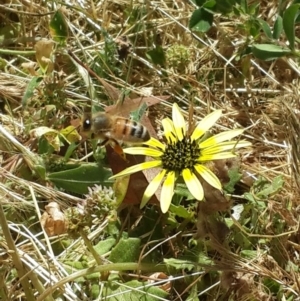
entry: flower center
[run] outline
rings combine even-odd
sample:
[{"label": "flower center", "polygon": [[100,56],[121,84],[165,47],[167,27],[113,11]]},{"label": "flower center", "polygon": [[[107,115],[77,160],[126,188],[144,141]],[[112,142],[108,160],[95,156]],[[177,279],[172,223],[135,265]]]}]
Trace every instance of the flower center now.
[{"label": "flower center", "polygon": [[180,172],[186,168],[193,170],[194,166],[197,162],[200,155],[200,149],[196,141],[190,141],[190,138],[184,137],[182,141],[178,141],[172,144],[168,144],[161,158],[162,162],[163,168],[169,171],[173,171]]}]

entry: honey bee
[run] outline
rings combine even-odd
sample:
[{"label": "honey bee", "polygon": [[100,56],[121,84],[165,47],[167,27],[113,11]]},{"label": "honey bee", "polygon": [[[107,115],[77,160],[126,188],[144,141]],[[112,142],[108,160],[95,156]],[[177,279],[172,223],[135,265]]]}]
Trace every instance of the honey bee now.
[{"label": "honey bee", "polygon": [[99,112],[95,114],[87,113],[84,114],[82,122],[81,132],[90,134],[90,138],[95,139],[100,139],[104,140],[99,144],[103,146],[108,143],[112,146],[115,151],[124,158],[124,154],[119,142],[124,142],[130,144],[136,144],[145,142],[150,139],[150,135],[146,127],[139,123],[129,119],[123,117],[111,115],[103,112]]}]

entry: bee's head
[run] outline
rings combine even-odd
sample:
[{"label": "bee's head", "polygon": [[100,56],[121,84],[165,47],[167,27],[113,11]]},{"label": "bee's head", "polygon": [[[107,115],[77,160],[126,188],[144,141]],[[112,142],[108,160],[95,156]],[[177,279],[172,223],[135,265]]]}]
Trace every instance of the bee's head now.
[{"label": "bee's head", "polygon": [[93,139],[94,134],[92,130],[92,126],[93,126],[92,122],[92,118],[91,114],[84,113],[81,123],[81,132],[86,136]]},{"label": "bee's head", "polygon": [[92,123],[91,118],[86,116],[83,120],[82,123],[82,130],[85,131],[90,131],[91,129]]}]

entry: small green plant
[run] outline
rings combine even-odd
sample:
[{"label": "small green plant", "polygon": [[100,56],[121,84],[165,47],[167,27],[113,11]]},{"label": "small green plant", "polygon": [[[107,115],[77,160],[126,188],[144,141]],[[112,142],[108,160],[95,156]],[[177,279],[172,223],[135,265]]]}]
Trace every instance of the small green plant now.
[{"label": "small green plant", "polygon": [[191,56],[190,52],[186,46],[182,45],[175,44],[168,48],[166,52],[166,60],[168,64],[168,66],[178,71],[178,72],[183,71],[187,67],[191,60]]},{"label": "small green plant", "polygon": [[225,0],[217,0],[213,1],[207,0],[194,0],[195,4],[199,7],[193,13],[190,19],[189,23],[189,27],[193,30],[201,32],[207,32],[211,27],[213,23],[214,14],[220,13],[224,15],[228,14],[233,12],[234,5],[238,5],[241,1],[245,3],[247,1]]},{"label": "small green plant", "polygon": [[[234,18],[245,19],[243,23],[239,24],[238,28],[248,41],[251,50],[247,50],[247,54],[251,53],[256,57],[263,60],[273,60],[284,56],[299,57],[298,44],[298,40],[295,33],[295,27],[298,22],[299,24],[300,4],[296,1],[286,8],[279,8],[272,28],[267,21],[259,17],[260,2],[256,2],[249,4],[250,1],[245,0],[239,1],[232,0],[224,1],[220,0],[214,1],[208,1],[196,0],[195,3],[199,8],[192,13],[189,25],[192,30],[205,33],[212,27],[214,14],[221,14],[229,18],[236,17]],[[282,43],[282,37],[286,42],[286,44]]]},{"label": "small green plant", "polygon": [[[300,55],[298,48],[299,41],[296,36],[295,26],[299,22],[300,8],[300,3],[296,3],[292,4],[282,12],[282,15],[278,14],[278,15],[271,30],[270,26],[266,22],[260,23],[262,24],[262,28],[269,42],[268,44],[253,44],[252,49],[252,53],[258,58],[264,60],[272,60],[281,57],[285,56],[292,57],[299,57]],[[285,41],[285,44],[280,43],[279,40],[283,36]]]}]

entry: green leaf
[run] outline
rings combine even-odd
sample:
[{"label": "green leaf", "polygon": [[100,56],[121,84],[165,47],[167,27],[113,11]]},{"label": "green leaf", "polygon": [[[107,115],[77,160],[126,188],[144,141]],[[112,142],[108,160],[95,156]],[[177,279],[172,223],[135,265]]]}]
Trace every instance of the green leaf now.
[{"label": "green leaf", "polygon": [[254,3],[249,5],[249,1],[247,1],[247,6],[248,4],[247,10],[247,14],[253,17],[256,17],[258,15],[260,6],[260,2],[259,1],[255,2]]},{"label": "green leaf", "polygon": [[263,189],[255,195],[258,197],[263,198],[265,199],[271,195],[276,193],[281,190],[284,184],[284,180],[282,176],[281,175],[274,178],[273,182],[268,184],[269,185],[265,185],[264,189]]},{"label": "green leaf", "polygon": [[271,29],[268,23],[262,19],[258,19],[258,21],[266,36],[270,39],[272,39],[273,38],[272,34]]},{"label": "green leaf", "polygon": [[241,247],[243,249],[250,249],[252,247],[252,243],[249,240],[247,236],[245,236],[245,234],[238,229],[236,229],[235,233],[233,238],[235,243]]},{"label": "green leaf", "polygon": [[192,30],[201,32],[205,33],[206,32],[211,28],[213,21],[213,14],[208,12],[208,11],[203,8],[198,8],[200,9],[195,10],[192,15],[189,22],[189,28]]},{"label": "green leaf", "polygon": [[206,9],[206,11],[213,13],[214,11],[218,11],[216,9],[216,1],[214,0],[209,0],[205,2],[202,7]]},{"label": "green leaf", "polygon": [[9,39],[16,38],[18,35],[20,31],[21,27],[18,23],[9,23],[6,25],[4,27],[2,22],[0,29],[0,42],[2,45],[4,41]]},{"label": "green leaf", "polygon": [[278,40],[283,30],[283,20],[281,16],[279,15],[278,15],[273,27],[273,38],[277,40]]},{"label": "green leaf", "polygon": [[66,152],[64,156],[64,159],[67,160],[69,159],[75,150],[78,146],[76,143],[71,143],[68,147]]},{"label": "green leaf", "polygon": [[254,56],[262,60],[268,61],[271,60],[277,59],[277,58],[285,56],[291,53],[291,50],[287,48],[283,48],[283,47],[271,44],[254,44],[252,47],[252,52]]},{"label": "green leaf", "polygon": [[43,77],[36,76],[31,79],[27,86],[24,94],[22,98],[22,106],[25,107],[27,106],[28,102],[33,95],[34,95],[34,91],[36,87],[38,87],[40,83],[43,79]]},{"label": "green leaf", "polygon": [[194,198],[192,194],[191,194],[189,190],[186,186],[185,184],[178,183],[175,187],[174,191],[177,195],[185,197],[188,200],[194,200]]},{"label": "green leaf", "polygon": [[243,197],[247,200],[252,204],[255,204],[256,201],[254,196],[253,195],[253,194],[247,192],[245,193],[244,193]]},{"label": "green leaf", "polygon": [[167,265],[172,267],[176,269],[177,270],[187,269],[189,271],[193,270],[195,266],[195,264],[190,262],[190,261],[178,259],[172,258],[166,259],[165,257],[164,261]]},{"label": "green leaf", "polygon": [[188,294],[190,294],[187,297],[186,301],[200,301],[198,297],[198,295],[197,286],[196,285],[192,286],[192,287]]},{"label": "green leaf", "polygon": [[36,172],[41,179],[45,180],[46,176],[46,170],[44,166],[42,165],[44,164],[36,164],[34,167],[35,172]]},{"label": "green leaf", "polygon": [[92,283],[91,290],[91,296],[92,300],[100,299],[99,298],[98,299],[99,295],[103,288],[101,284],[101,288],[100,285],[98,283],[94,283],[93,285]]},{"label": "green leaf", "polygon": [[54,41],[55,41],[61,45],[66,45],[66,41],[68,37],[68,26],[64,15],[61,10],[57,10],[50,22],[50,33]]},{"label": "green leaf", "polygon": [[100,255],[104,255],[106,253],[110,251],[115,244],[116,243],[116,239],[114,238],[108,238],[103,241],[101,241],[95,246],[94,247],[95,251]]},{"label": "green leaf", "polygon": [[85,261],[67,261],[69,260],[65,261],[64,260],[64,264],[67,266],[69,266],[77,270],[81,270],[87,268],[88,266],[87,262]]},{"label": "green leaf", "polygon": [[256,207],[258,211],[262,211],[265,210],[266,206],[266,202],[255,198],[251,193],[244,193],[244,195],[243,195],[246,200],[248,200],[251,205],[254,205],[255,209]]},{"label": "green leaf", "polygon": [[226,14],[230,13],[233,9],[233,5],[234,5],[236,1],[234,0],[217,0],[216,3],[216,7],[217,11],[223,13],[221,14]]},{"label": "green leaf", "polygon": [[196,0],[194,1],[195,3],[198,7],[202,7],[206,2],[209,2],[206,0]]},{"label": "green leaf", "polygon": [[49,144],[48,140],[44,137],[42,137],[38,139],[38,154],[47,154],[49,155],[53,153],[54,151],[53,147]]},{"label": "green leaf", "polygon": [[241,253],[240,253],[243,258],[249,259],[251,260],[257,258],[258,254],[257,251],[253,250],[241,250]]},{"label": "green leaf", "polygon": [[96,164],[92,163],[87,163],[89,164],[84,164],[76,168],[58,172],[48,174],[47,179],[53,183],[58,187],[74,193],[84,194],[88,192],[88,187],[96,185],[102,185],[106,186],[111,182],[107,180],[112,174],[110,170]]},{"label": "green leaf", "polygon": [[285,270],[290,273],[294,273],[297,272],[298,274],[299,270],[299,266],[296,261],[296,264],[293,262],[289,260],[287,261],[289,262],[287,262]]},{"label": "green leaf", "polygon": [[242,13],[243,14],[249,14],[248,11],[248,5],[247,0],[240,0],[239,3],[240,1],[239,6],[240,10]]},{"label": "green leaf", "polygon": [[271,278],[266,278],[268,277],[264,278],[263,283],[266,288],[268,288],[268,289],[272,294],[277,295],[279,291],[283,289],[282,285],[278,283],[278,282]]},{"label": "green leaf", "polygon": [[293,50],[295,49],[295,22],[300,12],[299,10],[300,6],[300,4],[294,4],[290,6],[284,11],[283,18],[283,27],[287,38],[289,42],[289,48]]},{"label": "green leaf", "polygon": [[[164,290],[157,287],[152,284],[150,285],[144,282],[141,282],[137,280],[132,280],[134,281],[127,282],[122,285],[118,286],[114,282],[110,283],[110,288],[109,286],[107,290],[103,290],[104,294],[102,300],[117,301],[150,301],[165,300],[169,300],[166,299],[169,294]],[[109,295],[113,295],[107,299],[106,296],[111,296]]]},{"label": "green leaf", "polygon": [[185,208],[182,206],[176,206],[173,204],[171,204],[170,207],[169,211],[176,215],[178,217],[180,217],[186,219],[192,219],[194,214],[194,212],[190,212]]},{"label": "green leaf", "polygon": [[239,182],[243,174],[239,173],[239,168],[233,168],[228,171],[229,180],[230,178],[229,182],[224,185],[224,190],[229,193],[233,193],[235,189],[235,185]]},{"label": "green leaf", "polygon": [[247,22],[246,22],[248,29],[249,27],[249,32],[254,38],[254,39],[260,36],[261,35],[260,31],[261,33],[261,25],[258,20],[254,19],[252,19]]},{"label": "green leaf", "polygon": [[127,239],[121,238],[117,245],[113,248],[109,257],[109,260],[115,263],[128,262],[134,262],[138,261],[140,253],[140,249],[141,241],[139,238],[129,238]]},{"label": "green leaf", "polygon": [[165,54],[163,48],[160,46],[156,46],[155,48],[147,52],[146,55],[153,63],[157,65],[164,66],[166,62]]}]

